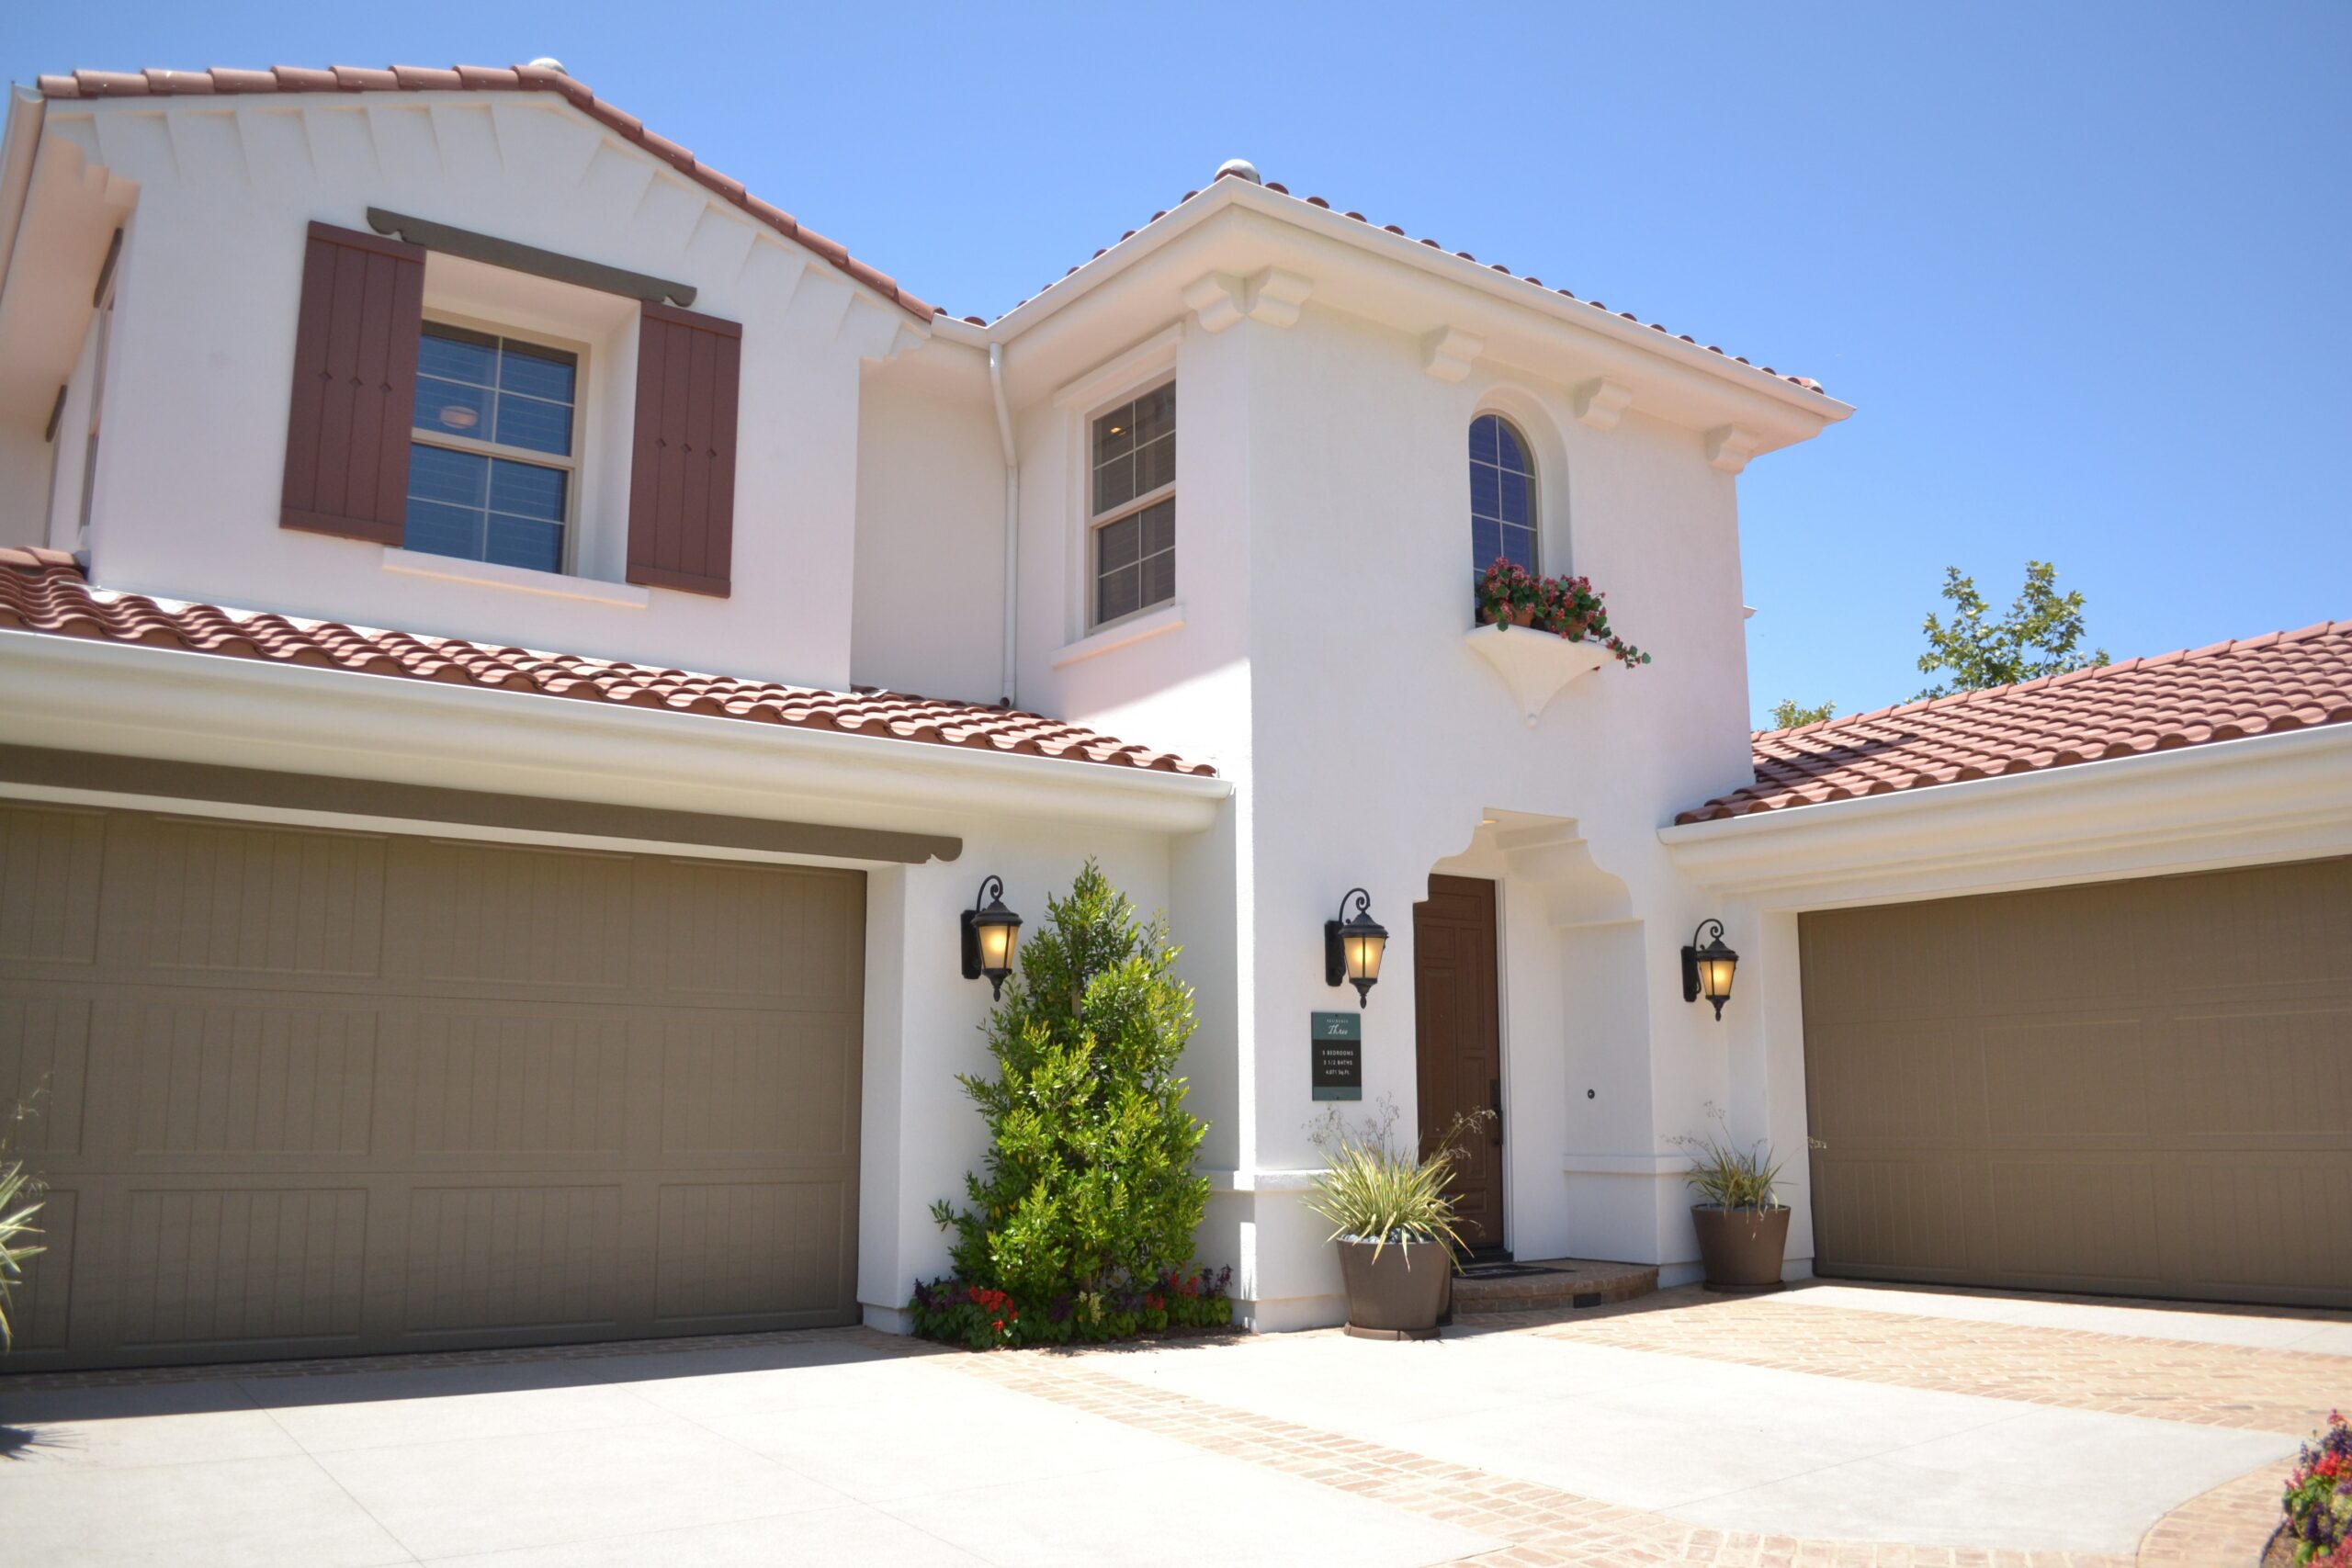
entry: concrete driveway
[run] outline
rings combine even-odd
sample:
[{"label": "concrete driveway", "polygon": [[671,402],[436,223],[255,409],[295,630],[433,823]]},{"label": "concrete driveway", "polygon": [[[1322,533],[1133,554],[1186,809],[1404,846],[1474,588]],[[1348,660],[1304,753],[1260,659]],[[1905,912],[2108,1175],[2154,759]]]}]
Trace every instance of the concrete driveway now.
[{"label": "concrete driveway", "polygon": [[367,1361],[107,1379],[0,1378],[0,1539],[25,1563],[741,1564],[746,1563],[1382,1565],[1678,1562],[2128,1564],[2250,1563],[2271,1523],[2283,1461],[2332,1404],[2352,1404],[2352,1320],[2341,1315],[2202,1310],[1819,1284],[1761,1299],[1670,1292],[1623,1306],[1486,1321],[1431,1345],[1385,1345],[1322,1332],[1066,1354],[951,1355],[861,1331]]}]

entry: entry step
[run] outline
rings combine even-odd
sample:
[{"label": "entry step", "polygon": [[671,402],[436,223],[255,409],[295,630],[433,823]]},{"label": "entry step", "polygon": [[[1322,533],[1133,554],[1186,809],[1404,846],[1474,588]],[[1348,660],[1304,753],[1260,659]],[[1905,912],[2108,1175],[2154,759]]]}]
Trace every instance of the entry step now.
[{"label": "entry step", "polygon": [[1565,1258],[1527,1261],[1473,1263],[1453,1281],[1453,1312],[1461,1314],[1595,1306],[1631,1299],[1654,1292],[1658,1285],[1657,1266],[1599,1260]]}]

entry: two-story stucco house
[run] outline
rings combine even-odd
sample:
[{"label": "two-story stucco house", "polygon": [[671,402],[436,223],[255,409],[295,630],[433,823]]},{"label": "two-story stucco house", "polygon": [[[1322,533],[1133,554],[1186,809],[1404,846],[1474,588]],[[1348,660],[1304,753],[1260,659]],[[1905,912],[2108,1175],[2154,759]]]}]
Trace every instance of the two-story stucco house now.
[{"label": "two-story stucco house", "polygon": [[[989,984],[966,977],[960,921],[987,877],[1033,922],[1089,856],[1174,928],[1202,1023],[1187,1061],[1216,1192],[1198,1246],[1261,1330],[1337,1322],[1339,1267],[1305,1207],[1318,1012],[1358,1019],[1362,1092],[1427,1127],[1467,1108],[1501,1112],[1464,1181],[1479,1239],[1522,1259],[1601,1258],[1697,1273],[1680,1136],[1769,1142],[1788,1165],[1789,1272],[2347,1305],[2352,1156],[2352,622],[1758,737],[1747,727],[1737,476],[1850,413],[1818,386],[1228,167],[1001,317],[953,319],[544,62],[525,67],[62,74],[10,98],[0,189],[0,1097],[40,1091],[25,1147],[53,1186],[14,1360],[58,1367],[902,1321],[910,1287],[946,1261],[929,1210],[983,1149],[956,1074],[982,1067]],[[1642,667],[1538,630],[1474,626],[1473,571],[1499,555],[1599,583]],[[1356,888],[1391,942],[1367,998],[1326,974],[1326,926]],[[1723,1006],[1686,995],[1683,950],[1713,919],[1740,961]]]}]

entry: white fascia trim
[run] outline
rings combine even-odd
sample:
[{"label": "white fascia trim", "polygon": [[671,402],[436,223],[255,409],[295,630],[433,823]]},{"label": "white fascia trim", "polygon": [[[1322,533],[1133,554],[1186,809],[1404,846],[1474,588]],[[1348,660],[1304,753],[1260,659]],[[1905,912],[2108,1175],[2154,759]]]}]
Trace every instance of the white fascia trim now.
[{"label": "white fascia trim", "polygon": [[1683,875],[1717,891],[1757,896],[1769,907],[1796,908],[1976,892],[2352,853],[2352,725],[2332,725],[2053,769],[1665,828],[1657,835]]},{"label": "white fascia trim", "polygon": [[1466,288],[1510,305],[1579,327],[1786,405],[1825,423],[1841,422],[1854,412],[1853,406],[1822,392],[1814,392],[1700,346],[1432,247],[1237,177],[1227,177],[1108,249],[996,321],[986,332],[993,337],[1009,341],[1229,207],[1237,206]]},{"label": "white fascia trim", "polygon": [[1234,786],[1226,779],[962,749],[938,744],[799,729],[736,719],[17,631],[0,631],[0,733],[17,744],[785,819],[950,830],[975,818],[1012,817],[1182,833],[1206,828]]},{"label": "white fascia trim", "polygon": [[0,291],[5,291],[19,229],[28,198],[36,153],[45,119],[46,97],[35,91],[11,83],[4,132],[0,132]]}]

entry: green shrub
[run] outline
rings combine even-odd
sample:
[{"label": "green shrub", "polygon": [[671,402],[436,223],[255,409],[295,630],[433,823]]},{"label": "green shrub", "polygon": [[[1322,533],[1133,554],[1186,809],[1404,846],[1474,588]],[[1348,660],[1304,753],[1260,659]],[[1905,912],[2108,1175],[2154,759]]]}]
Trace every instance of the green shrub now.
[{"label": "green shrub", "polygon": [[[1172,978],[1173,949],[1161,921],[1139,922],[1135,909],[1090,860],[1065,899],[1050,899],[1044,926],[1021,947],[1016,976],[988,1026],[995,1076],[959,1077],[991,1133],[985,1171],[966,1177],[966,1208],[936,1202],[933,1218],[955,1232],[953,1279],[919,1288],[914,1305],[918,1331],[971,1343],[978,1325],[1021,1322],[1018,1332],[989,1328],[982,1343],[1107,1337],[1176,1322],[1187,1311],[1225,1321],[1230,1305],[1187,1269],[1210,1186],[1192,1167],[1206,1126],[1183,1108],[1188,1086],[1176,1066],[1194,1026],[1190,988]],[[969,1313],[975,1291],[989,1293],[984,1314]]]}]

